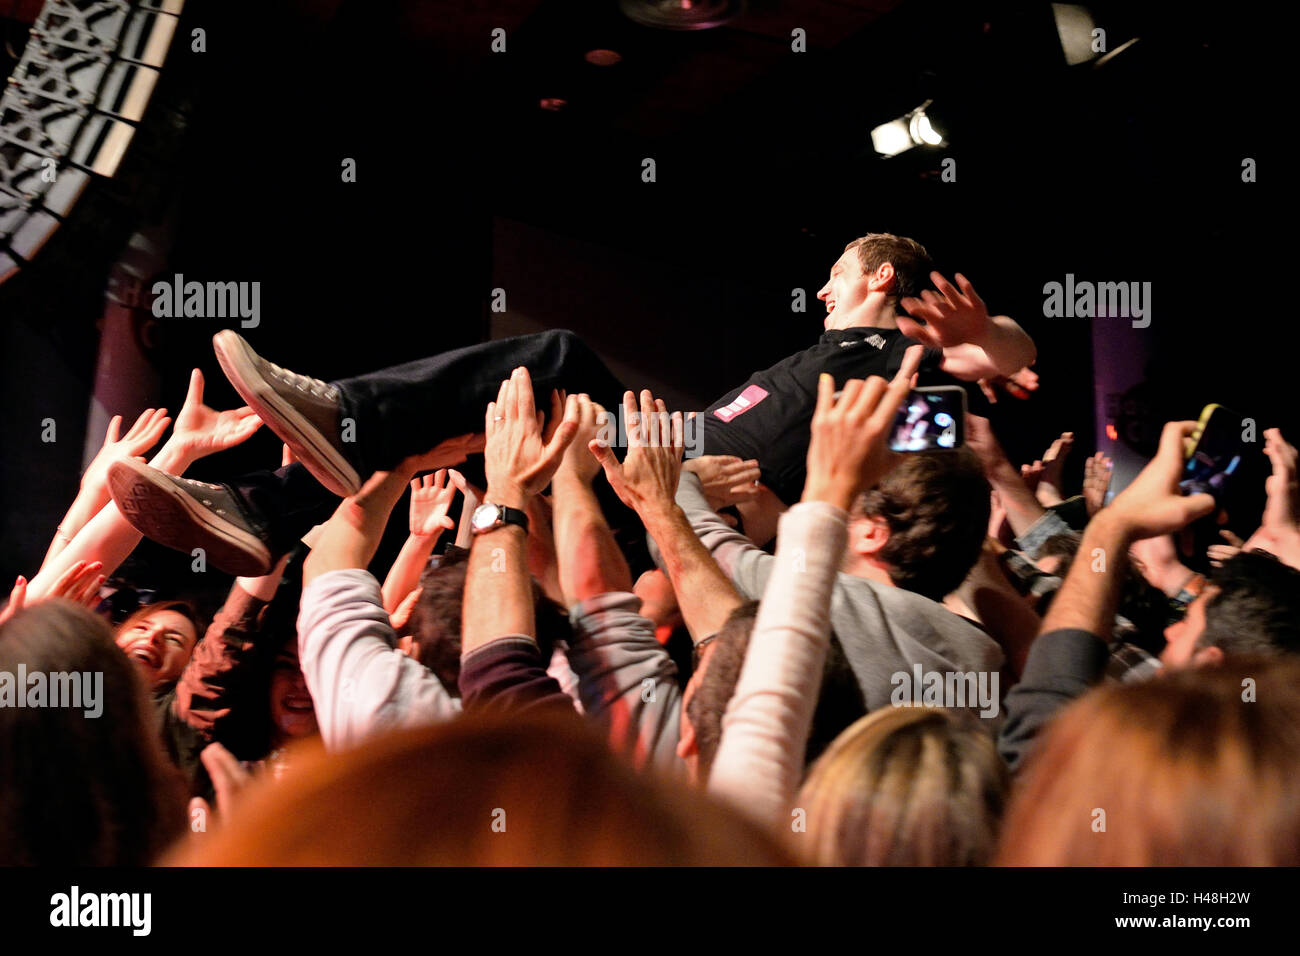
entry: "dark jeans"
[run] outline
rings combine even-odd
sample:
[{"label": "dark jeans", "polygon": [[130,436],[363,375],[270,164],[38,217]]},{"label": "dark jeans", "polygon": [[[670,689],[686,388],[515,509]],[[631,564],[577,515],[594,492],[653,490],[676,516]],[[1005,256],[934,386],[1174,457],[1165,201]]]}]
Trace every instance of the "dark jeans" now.
[{"label": "dark jeans", "polygon": [[500,385],[519,366],[527,367],[533,382],[535,407],[549,414],[551,389],[562,388],[571,394],[585,392],[613,414],[621,403],[624,387],[599,357],[575,334],[567,329],[550,331],[477,344],[334,383],[341,393],[342,417],[355,421],[355,442],[346,444],[345,451],[363,479],[374,471],[390,469],[407,456],[426,452],[443,439],[483,430],[487,405],[497,397]]},{"label": "dark jeans", "polygon": [[[471,432],[483,432],[487,404],[496,398],[501,383],[520,365],[527,367],[533,382],[535,406],[549,414],[551,389],[563,388],[571,394],[585,392],[615,415],[625,387],[593,351],[568,329],[551,331],[482,343],[333,383],[341,391],[342,417],[354,420],[356,442],[344,444],[363,482],[373,471],[390,469],[406,457],[427,451],[444,439]],[[266,533],[273,555],[283,554],[312,527],[330,518],[339,501],[318,483],[303,466],[296,463],[278,471],[248,473],[228,483]],[[634,573],[652,568],[639,522],[602,480],[597,485],[597,496]]]},{"label": "dark jeans", "polygon": [[328,520],[339,504],[339,499],[321,485],[305,466],[295,462],[276,471],[261,471],[248,473],[226,483],[245,507],[246,514],[264,535],[274,559],[288,552],[303,535],[313,527]]}]

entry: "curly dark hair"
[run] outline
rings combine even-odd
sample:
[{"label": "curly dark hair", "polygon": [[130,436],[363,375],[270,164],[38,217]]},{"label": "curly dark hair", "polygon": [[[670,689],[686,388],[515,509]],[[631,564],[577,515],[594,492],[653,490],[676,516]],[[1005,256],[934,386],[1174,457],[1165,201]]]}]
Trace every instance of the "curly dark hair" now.
[{"label": "curly dark hair", "polygon": [[990,488],[975,454],[964,447],[956,451],[907,455],[878,485],[860,495],[852,510],[852,518],[871,517],[882,519],[889,527],[890,537],[879,553],[895,585],[938,601],[960,585],[978,557],[987,529],[990,511]]}]

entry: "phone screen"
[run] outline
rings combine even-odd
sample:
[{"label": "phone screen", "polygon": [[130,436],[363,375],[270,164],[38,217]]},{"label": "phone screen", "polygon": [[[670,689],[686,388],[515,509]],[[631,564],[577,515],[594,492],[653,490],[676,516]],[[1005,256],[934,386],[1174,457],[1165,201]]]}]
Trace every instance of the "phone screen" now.
[{"label": "phone screen", "polygon": [[1210,493],[1221,505],[1227,495],[1233,476],[1241,466],[1246,450],[1242,437],[1242,416],[1222,406],[1213,405],[1206,408],[1198,425],[1199,434],[1191,453],[1187,459],[1180,487],[1184,494]]},{"label": "phone screen", "polygon": [[920,452],[955,449],[964,445],[965,393],[962,388],[953,386],[913,389],[899,410],[891,436],[890,449],[896,452]]}]

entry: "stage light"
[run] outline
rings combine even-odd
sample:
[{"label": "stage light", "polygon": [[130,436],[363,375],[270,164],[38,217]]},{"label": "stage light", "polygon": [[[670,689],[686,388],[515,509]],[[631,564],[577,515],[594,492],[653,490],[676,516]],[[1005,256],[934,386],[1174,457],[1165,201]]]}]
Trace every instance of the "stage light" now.
[{"label": "stage light", "polygon": [[875,127],[871,132],[872,144],[877,153],[887,157],[897,155],[918,145],[937,146],[946,145],[943,135],[934,126],[926,112],[932,101],[928,100],[903,117]]},{"label": "stage light", "polygon": [[1097,54],[1093,49],[1093,32],[1096,26],[1092,13],[1087,7],[1075,4],[1053,3],[1052,7],[1056,26],[1063,53],[1067,64],[1073,66],[1096,58]]},{"label": "stage light", "polygon": [[621,62],[622,57],[618,52],[607,49],[594,49],[588,51],[584,56],[585,61],[593,65],[603,67],[613,66]]},{"label": "stage light", "polygon": [[928,117],[921,109],[912,115],[909,125],[909,134],[915,143],[930,145],[938,145],[943,142],[943,138],[933,127]]},{"label": "stage light", "polygon": [[681,30],[699,30],[710,29],[725,25],[745,12],[745,0],[620,0],[620,7],[625,16],[641,25],[660,29]]}]

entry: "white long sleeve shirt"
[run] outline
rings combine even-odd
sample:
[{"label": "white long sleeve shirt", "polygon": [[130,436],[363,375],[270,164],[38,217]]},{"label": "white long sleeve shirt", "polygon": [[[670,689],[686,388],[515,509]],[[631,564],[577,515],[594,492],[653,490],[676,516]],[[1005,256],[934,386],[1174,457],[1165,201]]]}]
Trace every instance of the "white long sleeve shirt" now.
[{"label": "white long sleeve shirt", "polygon": [[774,561],[764,590],[742,671],[723,720],[723,733],[707,788],[733,803],[763,822],[778,826],[788,825],[791,804],[802,779],[807,741],[818,696],[830,640],[832,595],[848,538],[847,514],[840,508],[821,502],[797,503],[781,517]]}]

